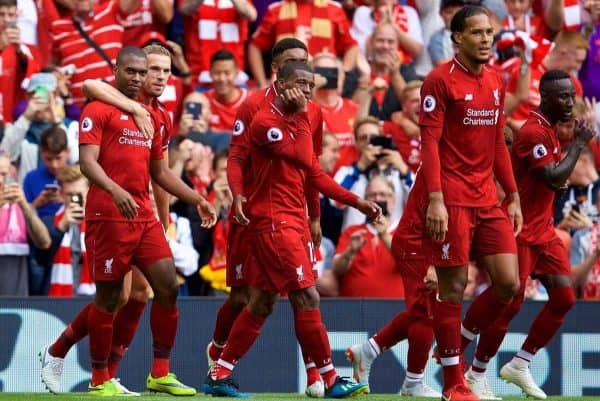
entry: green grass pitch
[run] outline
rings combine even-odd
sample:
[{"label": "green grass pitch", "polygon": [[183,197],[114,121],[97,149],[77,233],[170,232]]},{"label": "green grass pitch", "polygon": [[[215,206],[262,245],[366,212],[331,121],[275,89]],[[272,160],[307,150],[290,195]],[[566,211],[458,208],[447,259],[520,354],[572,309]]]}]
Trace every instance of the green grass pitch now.
[{"label": "green grass pitch", "polygon": [[[68,393],[57,395],[42,393],[0,393],[0,401],[69,401],[92,400],[98,400],[98,397],[88,396],[84,393]],[[158,395],[150,393],[144,393],[141,397],[137,398],[123,397],[111,397],[112,400],[135,399],[142,401],[163,401],[179,399],[180,400],[211,400],[216,401],[223,398],[215,398],[203,395],[199,395],[192,397],[174,397],[167,395]],[[370,394],[352,398],[353,400],[376,401],[391,401],[396,400],[419,401],[431,401],[432,399],[421,398],[403,397],[397,394]],[[277,394],[273,393],[267,394],[258,394],[252,394],[254,401],[287,401],[310,400],[310,398],[300,394]],[[577,397],[565,397],[553,396],[546,399],[549,401],[600,401],[600,397],[585,396]],[[519,397],[504,397],[504,401],[528,401],[532,400],[531,398]],[[227,400],[231,400],[231,398],[225,398]]]}]

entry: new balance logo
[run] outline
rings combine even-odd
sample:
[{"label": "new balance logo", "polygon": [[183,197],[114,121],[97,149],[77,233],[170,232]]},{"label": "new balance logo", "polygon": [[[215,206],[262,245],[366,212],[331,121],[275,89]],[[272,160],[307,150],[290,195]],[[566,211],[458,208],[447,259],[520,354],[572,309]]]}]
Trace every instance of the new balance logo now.
[{"label": "new balance logo", "polygon": [[300,266],[296,268],[297,277],[299,282],[304,281],[303,267],[301,264]]},{"label": "new balance logo", "polygon": [[442,260],[449,260],[449,252],[450,244],[448,243],[446,243],[442,245]]},{"label": "new balance logo", "polygon": [[123,114],[120,116],[120,120],[128,120],[128,116]]},{"label": "new balance logo", "polygon": [[243,267],[242,264],[239,264],[235,266],[236,278],[236,279],[240,280],[243,279],[243,270],[242,272]]},{"label": "new balance logo", "polygon": [[473,99],[473,94],[471,93],[467,93],[465,96],[464,100],[467,101],[472,101]]},{"label": "new balance logo", "polygon": [[109,259],[105,260],[105,264],[104,273],[107,274],[112,274],[112,265],[114,258]]}]

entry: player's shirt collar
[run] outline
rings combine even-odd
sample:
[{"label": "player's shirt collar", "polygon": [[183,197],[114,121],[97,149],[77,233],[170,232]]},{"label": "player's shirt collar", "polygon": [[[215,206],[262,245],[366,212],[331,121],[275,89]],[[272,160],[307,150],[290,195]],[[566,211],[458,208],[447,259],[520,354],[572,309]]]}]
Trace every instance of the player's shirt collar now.
[{"label": "player's shirt collar", "polygon": [[[453,60],[454,65],[451,68],[450,73],[455,67],[455,65],[466,73],[470,75],[476,76],[480,76],[482,74],[478,74],[471,70],[466,66],[455,56]],[[486,68],[484,64],[482,71]]]},{"label": "player's shirt collar", "polygon": [[552,128],[552,126],[548,120],[540,113],[536,110],[532,110],[531,113],[533,115],[538,119],[538,121],[549,128]]}]

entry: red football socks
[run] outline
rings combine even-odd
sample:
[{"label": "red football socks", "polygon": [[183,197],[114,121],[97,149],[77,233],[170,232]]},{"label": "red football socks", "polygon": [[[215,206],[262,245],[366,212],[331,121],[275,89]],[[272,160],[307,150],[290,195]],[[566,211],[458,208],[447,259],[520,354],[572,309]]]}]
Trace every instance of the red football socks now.
[{"label": "red football socks", "polygon": [[50,355],[60,358],[65,358],[70,348],[88,334],[88,314],[92,304],[90,303],[84,307],[71,323],[67,327],[59,337],[49,348]]},{"label": "red football socks", "polygon": [[110,379],[107,367],[110,350],[112,341],[114,313],[105,312],[97,308],[94,304],[91,304],[88,313],[89,342],[92,368],[92,385],[96,386],[105,382]]},{"label": "red football socks", "polygon": [[443,365],[444,389],[450,388],[457,384],[462,383],[463,379],[462,373],[460,367],[460,349],[461,339],[460,334],[461,314],[462,304],[438,300],[434,306],[434,330],[442,365]]},{"label": "red football socks", "polygon": [[434,339],[433,320],[425,318],[415,320],[411,323],[408,332],[408,340],[409,346],[407,354],[407,371],[415,374],[419,374],[424,372],[429,356],[429,352]]},{"label": "red football socks", "polygon": [[541,348],[545,347],[563,323],[564,318],[575,302],[575,297],[572,287],[555,287],[548,290],[549,299],[544,307],[534,321],[529,331],[529,334],[522,347],[523,350],[533,355]]},{"label": "red football socks", "polygon": [[411,317],[408,311],[404,311],[394,316],[394,318],[385,326],[378,331],[373,337],[374,341],[379,345],[381,352],[387,350],[408,337],[408,332],[411,322]]},{"label": "red football socks", "polygon": [[174,345],[177,329],[179,313],[177,307],[168,307],[161,305],[153,301],[151,309],[150,322],[153,339],[153,361],[151,373],[154,378],[166,376],[169,372],[169,364],[170,352]]},{"label": "red football socks", "polygon": [[245,307],[233,324],[230,335],[218,361],[215,371],[211,372],[211,376],[217,379],[221,379],[228,376],[237,362],[247,353],[259,335],[261,329],[265,322],[265,318],[253,315],[249,312],[247,307]]},{"label": "red football socks", "polygon": [[500,316],[510,302],[499,299],[495,293],[493,287],[488,287],[485,291],[476,298],[468,310],[463,320],[462,325],[461,352],[465,350],[479,332],[484,330]]},{"label": "red football socks", "polygon": [[132,341],[138,326],[141,317],[147,303],[130,298],[128,302],[117,312],[113,325],[113,335],[111,353],[108,364],[110,377],[114,377],[118,368],[119,363]]}]

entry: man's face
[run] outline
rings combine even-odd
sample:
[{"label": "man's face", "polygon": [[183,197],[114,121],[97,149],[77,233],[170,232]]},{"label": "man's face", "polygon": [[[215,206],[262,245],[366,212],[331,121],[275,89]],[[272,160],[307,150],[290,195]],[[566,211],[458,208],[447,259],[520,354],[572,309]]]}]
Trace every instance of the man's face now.
[{"label": "man's face", "polygon": [[566,78],[551,82],[547,89],[542,94],[543,101],[547,102],[550,118],[556,121],[561,121],[565,122],[571,120],[573,116],[573,108],[575,104],[575,89],[571,79]]},{"label": "man's face", "polygon": [[17,19],[17,8],[13,6],[7,7],[2,6],[4,7],[0,7],[0,30],[4,30],[10,23],[16,23]]},{"label": "man's face", "polygon": [[397,35],[393,27],[389,24],[386,24],[377,29],[372,39],[373,52],[373,56],[375,64],[387,64],[390,59],[390,55],[398,48],[398,42]]},{"label": "man's face", "polygon": [[577,75],[583,64],[586,58],[587,53],[587,49],[579,49],[569,48],[564,45],[561,49],[556,49],[559,55],[558,59],[559,63],[558,68],[559,69],[565,72]]},{"label": "man's face", "polygon": [[171,59],[169,56],[160,54],[149,54],[147,57],[148,72],[145,80],[143,84],[144,91],[149,95],[153,97],[157,97],[161,96],[164,90],[171,73]]},{"label": "man's face", "polygon": [[406,93],[405,97],[402,101],[402,110],[404,111],[405,115],[409,117],[414,123],[418,123],[421,100],[420,93],[420,88],[415,88]]},{"label": "man's face", "polygon": [[328,174],[332,173],[335,166],[340,157],[340,146],[338,141],[336,137],[332,135],[325,135],[323,138],[323,144],[322,153],[319,159],[320,165],[323,171]]},{"label": "man's face", "polygon": [[54,153],[44,149],[40,149],[40,156],[42,161],[47,168],[50,172],[52,176],[56,177],[60,171],[66,167],[69,154],[68,150],[65,150],[58,153]]},{"label": "man's face", "polygon": [[311,72],[299,69],[297,69],[286,81],[279,80],[279,89],[282,90],[296,88],[300,89],[308,101],[311,97],[313,88],[315,87],[314,74]]},{"label": "man's face", "polygon": [[148,63],[146,58],[140,57],[133,55],[125,55],[120,65],[115,66],[115,84],[118,89],[129,98],[135,98],[138,94],[147,75],[148,71]]},{"label": "man's face", "polygon": [[308,61],[308,53],[304,49],[300,48],[293,48],[286,50],[277,57],[272,63],[272,69],[274,73],[277,73],[280,67],[289,61],[297,61],[305,63],[309,62]]},{"label": "man's face", "polygon": [[60,194],[62,198],[64,203],[67,208],[71,201],[71,197],[78,194],[82,196],[83,202],[83,206],[85,206],[85,201],[87,194],[89,190],[89,185],[86,179],[82,177],[76,181],[68,183],[62,183],[60,190]]},{"label": "man's face", "polygon": [[356,146],[359,151],[363,150],[369,145],[371,137],[380,136],[380,130],[379,126],[371,123],[366,123],[357,128],[356,135]]},{"label": "man's face", "polygon": [[234,60],[220,60],[212,63],[210,70],[210,76],[212,80],[212,86],[219,97],[225,97],[232,91],[235,89],[234,82],[238,74],[238,69]]},{"label": "man's face", "polygon": [[505,0],[505,4],[507,8],[508,13],[514,18],[519,18],[526,14],[530,7],[530,0]]},{"label": "man's face", "polygon": [[484,64],[488,63],[491,53],[491,49],[493,41],[493,28],[487,15],[483,14],[477,14],[466,19],[466,26],[463,32],[454,33],[454,37],[457,42],[460,51],[469,61],[480,64]]},{"label": "man's face", "polygon": [[387,205],[388,216],[394,208],[394,194],[392,190],[389,185],[383,181],[385,179],[373,179],[369,184],[366,191],[365,199],[371,201],[381,203],[385,202]]}]

